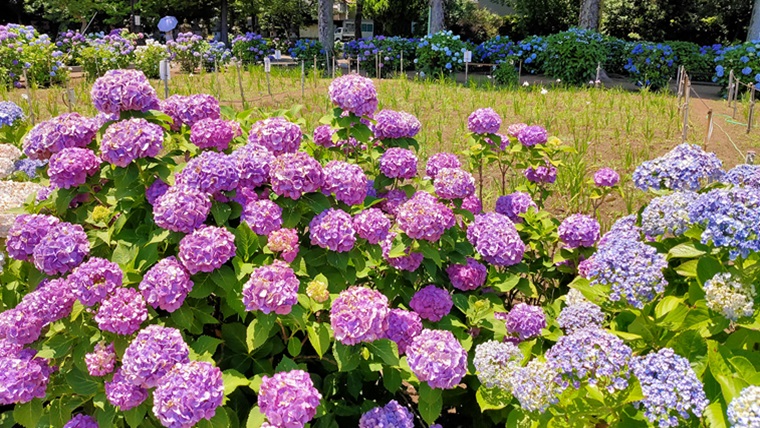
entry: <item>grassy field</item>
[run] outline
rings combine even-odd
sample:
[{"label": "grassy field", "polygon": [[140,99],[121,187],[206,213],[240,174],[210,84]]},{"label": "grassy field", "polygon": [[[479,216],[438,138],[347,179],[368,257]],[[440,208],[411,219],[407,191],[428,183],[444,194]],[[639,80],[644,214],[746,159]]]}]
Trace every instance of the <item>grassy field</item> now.
[{"label": "grassy field", "polygon": [[[458,152],[466,148],[467,116],[479,107],[493,107],[504,119],[503,131],[510,123],[521,122],[542,125],[576,150],[565,158],[556,183],[557,196],[549,202],[556,213],[587,212],[591,210],[587,182],[597,168],[609,165],[628,177],[639,163],[662,154],[681,142],[681,119],[675,96],[664,93],[636,92],[623,89],[572,88],[534,84],[513,89],[493,87],[487,80],[466,87],[447,80],[398,79],[376,80],[381,108],[407,111],[417,116],[423,125],[419,139],[423,158],[440,151]],[[238,76],[234,68],[222,73],[180,74],[173,76],[169,86],[170,94],[210,93],[237,110],[248,108],[260,109],[260,114],[298,104],[303,106],[301,112],[310,133],[331,107],[327,93],[330,79],[317,78],[308,70],[302,90],[300,69],[273,68],[270,79],[271,97],[268,90],[266,75],[259,66],[243,71],[242,82],[245,104],[241,98]],[[730,118],[730,110],[725,101],[692,99],[689,142],[703,144],[707,130],[706,111],[712,108],[716,125],[707,149],[716,152],[728,168],[743,161],[743,153],[760,148],[760,129],[746,134],[747,102],[742,105],[735,120]],[[29,110],[29,100],[36,119],[40,120],[68,111],[65,88],[17,90],[0,94],[0,98],[13,101]],[[633,189],[626,178],[625,196],[615,198],[603,208],[604,218],[613,218],[637,209],[644,194]],[[96,113],[89,100],[90,84],[83,79],[72,79],[70,86],[77,98],[72,110],[89,115]],[[492,207],[497,196],[496,186],[486,184],[485,206]],[[153,81],[162,99],[165,90],[161,82]],[[521,180],[520,171],[514,171],[513,180]]]}]

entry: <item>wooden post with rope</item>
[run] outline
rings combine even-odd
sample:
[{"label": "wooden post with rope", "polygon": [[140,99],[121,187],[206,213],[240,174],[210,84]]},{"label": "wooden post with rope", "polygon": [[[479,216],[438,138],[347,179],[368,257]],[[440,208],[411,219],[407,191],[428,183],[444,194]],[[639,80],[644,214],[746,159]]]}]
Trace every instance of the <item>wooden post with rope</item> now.
[{"label": "wooden post with rope", "polygon": [[733,109],[732,118],[736,120],[737,108],[737,101],[739,86],[740,81],[736,78],[735,77],[734,84],[734,89],[732,98],[733,100]]},{"label": "wooden post with rope", "polygon": [[732,69],[729,74],[729,79],[727,89],[727,98],[728,106],[731,107],[734,85],[735,85],[734,78],[734,74]]},{"label": "wooden post with rope", "polygon": [[240,60],[235,62],[235,66],[238,80],[240,93],[242,104],[244,109],[247,109],[247,104],[244,93],[244,89],[242,81],[242,77],[241,68],[242,60],[241,62]]},{"label": "wooden post with rope", "polygon": [[684,90],[685,94],[683,108],[683,118],[682,143],[685,143],[687,141],[688,133],[689,107],[690,95],[691,85],[689,77],[684,72]]},{"label": "wooden post with rope", "polygon": [[750,105],[748,119],[747,129],[746,133],[748,134],[751,132],[754,116],[755,99],[755,95],[756,89],[754,84],[750,84]]},{"label": "wooden post with rope", "polygon": [[713,111],[714,110],[710,109],[707,114],[708,125],[703,148],[706,152],[707,151],[707,147],[711,137],[713,130]]}]

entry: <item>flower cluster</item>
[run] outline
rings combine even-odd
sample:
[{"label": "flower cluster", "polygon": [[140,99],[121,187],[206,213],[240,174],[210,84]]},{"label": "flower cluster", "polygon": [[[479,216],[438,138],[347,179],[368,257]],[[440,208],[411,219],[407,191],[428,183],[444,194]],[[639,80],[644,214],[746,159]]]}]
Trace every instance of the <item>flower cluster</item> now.
[{"label": "flower cluster", "polygon": [[487,268],[482,264],[468,256],[466,264],[452,264],[446,268],[446,272],[454,288],[464,291],[469,291],[474,290],[485,284],[487,276]]},{"label": "flower cluster", "polygon": [[521,215],[527,212],[530,207],[537,209],[537,206],[528,193],[518,191],[511,194],[499,197],[496,202],[495,212],[506,216],[514,223],[520,223],[524,220]]},{"label": "flower cluster", "polygon": [[454,154],[445,152],[439,152],[430,156],[426,164],[426,176],[434,179],[439,171],[445,168],[460,168],[461,164],[458,158]]},{"label": "flower cluster", "polygon": [[358,116],[372,116],[376,110],[378,105],[377,92],[371,80],[355,74],[349,74],[337,78],[332,81],[329,87],[329,97],[333,104],[345,111],[350,112]]},{"label": "flower cluster", "polygon": [[220,119],[220,106],[218,101],[213,96],[206,94],[196,94],[187,96],[177,95],[173,95],[161,102],[160,106],[160,110],[169,116],[173,121],[171,129],[177,131],[184,125],[191,127],[196,123],[204,119]]},{"label": "flower cluster", "polygon": [[279,372],[271,376],[263,376],[258,397],[258,405],[270,424],[275,427],[302,427],[315,416],[322,397],[318,390],[314,387],[313,383],[308,373],[301,370],[293,370],[286,372]]},{"label": "flower cluster", "polygon": [[174,365],[168,373],[162,378],[153,395],[153,413],[165,427],[192,427],[202,419],[212,419],[224,398],[224,387],[221,370],[207,362],[193,361]]},{"label": "flower cluster", "polygon": [[612,187],[618,184],[620,180],[620,176],[614,169],[610,168],[602,168],[595,172],[593,178],[594,184],[599,187]]},{"label": "flower cluster", "polygon": [[162,379],[176,363],[189,363],[189,349],[179,330],[157,325],[150,325],[139,332],[124,352],[122,359],[122,366],[119,372],[129,384],[146,388],[153,388],[159,385]]},{"label": "flower cluster", "polygon": [[663,156],[643,163],[637,167],[633,174],[633,179],[635,186],[642,190],[654,189],[685,190],[698,190],[702,185],[703,181],[716,181],[721,179],[724,173],[722,169],[722,163],[714,153],[707,153],[698,146],[685,143],[679,145]]},{"label": "flower cluster", "polygon": [[736,186],[741,186],[743,185],[755,187],[760,187],[760,165],[740,164],[728,171],[723,178],[724,182],[732,184]]},{"label": "flower cluster", "polygon": [[701,195],[689,205],[689,219],[694,223],[705,227],[700,240],[705,244],[711,243],[717,247],[724,247],[728,249],[730,258],[734,259],[739,256],[746,257],[753,251],[760,251],[760,188],[746,187],[734,187],[729,189],[715,189]]},{"label": "flower cluster", "polygon": [[285,153],[294,153],[300,148],[302,137],[301,129],[297,124],[293,123],[282,117],[273,117],[256,122],[252,126],[249,133],[248,138],[249,143],[261,145],[266,148],[276,156]]},{"label": "flower cluster", "polygon": [[147,319],[148,312],[145,301],[137,290],[130,288],[117,288],[114,292],[103,301],[94,318],[101,330],[110,332],[121,335],[130,335],[137,331],[142,323]]},{"label": "flower cluster", "polygon": [[170,256],[161,260],[147,271],[139,285],[139,288],[146,302],[154,308],[160,308],[169,312],[173,312],[181,307],[185,299],[194,286],[194,284],[187,272],[174,256]]},{"label": "flower cluster", "polygon": [[487,262],[499,266],[510,266],[519,263],[522,259],[525,247],[513,223],[504,215],[497,213],[484,213],[476,216],[474,221],[467,229],[467,239],[474,246],[476,250]]},{"label": "flower cluster", "polygon": [[116,359],[116,354],[113,342],[105,346],[103,343],[98,343],[95,347],[93,352],[85,355],[85,361],[88,371],[91,376],[104,376],[113,372]]},{"label": "flower cluster", "polygon": [[421,125],[418,119],[413,114],[385,109],[380,111],[374,116],[375,122],[371,127],[374,137],[379,140],[390,139],[413,138],[421,130]]},{"label": "flower cluster", "polygon": [[568,248],[587,247],[593,247],[600,237],[600,226],[597,220],[589,216],[581,214],[575,214],[566,218],[560,225],[558,229],[559,238]]},{"label": "flower cluster", "polygon": [[517,138],[520,143],[527,147],[531,147],[537,145],[545,144],[548,140],[548,134],[545,128],[537,125],[532,126],[526,126],[521,129],[517,134]]},{"label": "flower cluster", "polygon": [[309,225],[311,244],[337,252],[348,252],[353,248],[356,241],[355,232],[351,216],[343,210],[331,208],[329,208],[313,218]]},{"label": "flower cluster", "polygon": [[410,411],[404,407],[398,404],[397,400],[392,400],[383,407],[376,407],[368,411],[361,416],[359,423],[359,428],[372,428],[383,427],[406,428],[414,428],[414,417]]},{"label": "flower cluster", "polygon": [[101,161],[93,151],[89,149],[76,147],[65,148],[59,152],[52,155],[49,162],[48,171],[51,186],[55,188],[60,188],[67,189],[81,185],[87,181],[87,177],[91,176],[100,171],[100,167]]},{"label": "flower cluster", "polygon": [[479,134],[495,134],[498,132],[502,122],[500,115],[490,108],[482,108],[474,111],[468,118],[468,128],[472,133]]},{"label": "flower cluster", "polygon": [[33,257],[35,268],[48,275],[65,274],[80,264],[89,253],[90,247],[86,233],[81,225],[61,222],[51,228],[34,248]]},{"label": "flower cluster", "polygon": [[251,311],[259,310],[266,314],[273,312],[280,315],[289,314],[292,306],[297,303],[297,297],[299,286],[299,282],[293,270],[284,262],[276,260],[271,265],[258,267],[254,269],[248,281],[244,284],[242,294],[246,310]]},{"label": "flower cluster", "polygon": [[223,151],[227,149],[231,141],[237,136],[240,131],[240,127],[236,122],[215,118],[206,118],[196,122],[191,126],[190,139],[191,143],[202,149],[215,149],[219,151]]},{"label": "flower cluster", "polygon": [[259,63],[263,61],[266,56],[272,52],[272,50],[262,35],[251,32],[247,32],[244,34],[240,34],[234,37],[232,41],[232,53],[239,59],[246,63]]},{"label": "flower cluster", "polygon": [[99,426],[95,420],[95,419],[88,415],[82,414],[78,414],[75,416],[64,425],[64,428],[98,428]]},{"label": "flower cluster", "polygon": [[524,356],[518,347],[510,342],[499,342],[492,340],[477,345],[473,361],[478,379],[487,388],[498,388],[510,391],[513,387],[512,382],[515,371],[519,369]]},{"label": "flower cluster", "polygon": [[388,327],[388,318],[389,310],[387,297],[377,291],[365,287],[353,286],[341,292],[333,302],[330,312],[330,321],[337,341],[346,345],[354,345],[361,342],[370,342],[383,337]]},{"label": "flower cluster", "polygon": [[393,267],[397,269],[413,272],[420,266],[424,257],[420,252],[413,252],[411,247],[405,247],[403,255],[391,257],[390,255],[394,239],[398,235],[394,232],[389,232],[384,240],[380,242],[383,258]]},{"label": "flower cluster", "polygon": [[241,214],[241,220],[248,224],[252,231],[259,235],[267,235],[281,228],[282,224],[282,208],[274,202],[268,199],[261,199],[259,200],[250,200],[243,205],[243,210]]},{"label": "flower cluster", "polygon": [[105,381],[105,393],[109,403],[123,411],[127,411],[136,407],[143,403],[148,398],[148,390],[139,384],[132,383],[125,375],[123,370],[119,368],[114,375],[111,381]]},{"label": "flower cluster", "polygon": [[110,295],[114,293],[117,289],[121,288],[124,274],[118,265],[103,258],[94,257],[79,265],[72,273],[68,279],[72,287],[72,291],[75,297],[84,305],[89,307],[102,302]]},{"label": "flower cluster", "polygon": [[11,101],[2,101],[0,104],[0,128],[7,126],[12,126],[19,122],[24,120],[25,116],[22,109],[17,105]]},{"label": "flower cluster", "polygon": [[136,110],[141,111],[155,110],[159,109],[159,101],[156,92],[141,70],[108,70],[104,75],[96,80],[91,91],[92,102],[97,110],[104,113],[118,114],[122,111]]},{"label": "flower cluster", "polygon": [[437,330],[425,329],[414,338],[406,350],[408,365],[420,381],[427,382],[431,388],[451,389],[458,385],[467,372],[467,353],[459,342],[449,330]]},{"label": "flower cluster", "polygon": [[270,175],[270,182],[272,186],[272,190],[275,194],[297,200],[305,193],[309,193],[318,191],[324,183],[324,176],[323,169],[318,161],[304,152],[298,152],[294,153],[286,153],[276,157],[271,164]]},{"label": "flower cluster", "polygon": [[293,262],[297,255],[299,250],[299,238],[296,229],[283,228],[272,231],[268,236],[267,246],[270,251],[279,253],[283,260],[289,263]]},{"label": "flower cluster", "polygon": [[24,261],[28,259],[32,256],[34,249],[53,227],[60,223],[60,220],[55,217],[41,214],[23,214],[16,217],[6,237],[6,250],[9,256],[15,259]]},{"label": "flower cluster", "polygon": [[556,320],[559,325],[567,334],[571,334],[576,331],[585,328],[600,328],[604,322],[605,316],[599,306],[587,301],[576,302],[570,303],[568,300],[568,306],[563,308]]},{"label": "flower cluster", "polygon": [[669,233],[677,236],[683,234],[691,224],[689,216],[689,205],[697,199],[698,195],[690,191],[683,191],[679,192],[674,192],[668,195],[653,198],[641,214],[641,226],[644,233],[648,236],[652,237],[661,236]]},{"label": "flower cluster", "polygon": [[538,306],[529,305],[525,303],[519,303],[510,310],[506,316],[506,328],[508,333],[516,336],[521,340],[525,340],[540,335],[542,329],[546,328],[546,318],[542,308]]},{"label": "flower cluster", "polygon": [[451,296],[448,291],[431,284],[421,289],[415,293],[409,304],[412,309],[422,318],[434,322],[440,321],[444,316],[448,314],[453,306],[453,301]]},{"label": "flower cluster", "polygon": [[407,349],[411,342],[422,330],[422,324],[420,315],[416,312],[412,312],[401,309],[391,309],[387,316],[387,321],[388,327],[383,337],[392,340],[397,344],[399,353],[401,355],[405,354]]},{"label": "flower cluster", "polygon": [[186,233],[191,233],[202,225],[206,219],[211,209],[211,201],[207,194],[197,189],[186,186],[171,186],[164,193],[155,200],[153,211],[154,220],[157,226],[172,231]]},{"label": "flower cluster", "polygon": [[417,174],[417,158],[411,150],[396,147],[392,147],[387,150],[380,158],[379,162],[380,172],[387,177],[391,178],[408,179],[414,178]]},{"label": "flower cluster", "polygon": [[31,159],[42,160],[47,159],[67,148],[84,148],[92,141],[98,130],[97,123],[76,113],[66,113],[38,124],[28,132],[23,141],[23,152]]},{"label": "flower cluster", "polygon": [[236,160],[231,156],[224,153],[209,151],[204,151],[189,161],[181,172],[177,173],[175,177],[176,185],[196,188],[210,195],[218,194],[219,192],[233,190],[239,185],[239,177]]},{"label": "flower cluster", "polygon": [[225,228],[204,225],[180,240],[178,258],[186,270],[192,275],[200,272],[212,272],[220,267],[235,255],[236,249],[234,242],[234,235]]},{"label": "flower cluster", "polygon": [[433,196],[428,193],[420,191],[416,193],[413,197],[399,206],[396,213],[396,219],[399,229],[412,239],[420,239],[434,242],[440,239],[444,232],[455,225],[455,219],[452,209],[437,201]]},{"label": "flower cluster", "polygon": [[555,369],[548,364],[537,359],[533,359],[524,367],[517,368],[511,377],[512,393],[519,403],[522,408],[528,411],[533,412],[543,413],[549,406],[558,402],[558,397],[561,393],[563,389],[557,381],[559,375]]},{"label": "flower cluster", "polygon": [[676,354],[669,348],[664,348],[659,351],[644,356],[632,358],[631,369],[641,385],[644,398],[640,403],[645,409],[645,416],[651,423],[657,423],[659,427],[672,427],[679,426],[679,416],[684,419],[689,419],[692,413],[695,417],[700,417],[708,404],[702,384],[697,377],[688,360]]},{"label": "flower cluster", "polygon": [[28,402],[35,398],[45,398],[47,386],[53,369],[48,364],[47,360],[40,358],[35,358],[36,350],[26,349],[0,358],[0,394],[0,405],[9,405]]},{"label": "flower cluster", "polygon": [[164,133],[162,127],[141,118],[134,118],[127,120],[116,122],[109,126],[102,137],[100,146],[101,156],[105,161],[120,167],[125,167],[137,158],[152,157],[158,155],[163,146]]},{"label": "flower cluster", "polygon": [[524,172],[524,176],[530,181],[535,183],[544,184],[551,184],[556,181],[557,173],[557,168],[547,161],[544,165],[540,165],[536,167],[531,167],[527,168]]},{"label": "flower cluster", "polygon": [[722,272],[715,275],[703,285],[708,308],[716,312],[720,312],[729,320],[736,321],[742,317],[749,317],[753,315],[754,311],[754,301],[756,294],[754,284],[744,284],[729,273]]},{"label": "flower cluster", "polygon": [[323,167],[324,177],[324,183],[322,187],[322,192],[326,194],[333,194],[337,200],[345,203],[349,205],[358,205],[362,203],[367,195],[367,191],[368,179],[360,166],[341,161],[334,160],[329,162]]},{"label": "flower cluster", "polygon": [[583,382],[606,389],[611,393],[625,389],[628,385],[629,371],[629,366],[632,356],[632,350],[618,337],[601,329],[591,327],[575,330],[571,334],[560,337],[554,346],[547,351],[546,355],[547,363],[560,374],[562,384],[578,389]]},{"label": "flower cluster", "polygon": [[442,199],[462,199],[471,196],[475,193],[475,179],[470,173],[458,168],[442,168],[437,173],[435,177],[434,184],[435,191],[438,197]]},{"label": "flower cluster", "polygon": [[760,386],[752,385],[743,389],[738,396],[733,399],[728,406],[727,412],[728,420],[732,428],[748,428],[760,426]]},{"label": "flower cluster", "polygon": [[387,236],[391,226],[391,223],[387,216],[379,209],[375,208],[369,208],[358,213],[353,219],[353,225],[357,235],[361,238],[366,240],[371,244],[378,244]]},{"label": "flower cluster", "polygon": [[239,177],[239,184],[240,188],[255,188],[261,186],[269,180],[269,175],[271,167],[275,160],[275,156],[263,147],[251,144],[240,147],[233,152],[231,156],[235,159]]}]

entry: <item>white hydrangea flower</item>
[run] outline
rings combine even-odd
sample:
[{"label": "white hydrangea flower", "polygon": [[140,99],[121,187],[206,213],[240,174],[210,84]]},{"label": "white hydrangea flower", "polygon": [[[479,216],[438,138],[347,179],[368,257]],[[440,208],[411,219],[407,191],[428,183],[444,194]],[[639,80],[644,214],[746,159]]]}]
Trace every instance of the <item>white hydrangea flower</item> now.
[{"label": "white hydrangea flower", "polygon": [[752,428],[760,426],[760,386],[754,385],[744,388],[739,395],[732,400],[727,409],[727,416],[732,428]]},{"label": "white hydrangea flower", "polygon": [[716,274],[713,278],[705,283],[704,288],[708,308],[714,311],[722,313],[729,320],[735,321],[742,317],[746,317],[751,316],[754,312],[753,300],[756,294],[754,284],[745,285],[731,276],[731,274],[725,272]]}]

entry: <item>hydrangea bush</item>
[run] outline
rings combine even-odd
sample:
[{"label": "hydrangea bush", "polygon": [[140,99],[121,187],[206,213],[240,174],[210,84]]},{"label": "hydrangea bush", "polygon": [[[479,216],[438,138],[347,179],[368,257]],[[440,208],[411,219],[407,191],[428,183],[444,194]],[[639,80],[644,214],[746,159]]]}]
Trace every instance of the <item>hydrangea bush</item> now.
[{"label": "hydrangea bush", "polygon": [[267,55],[272,54],[273,50],[265,38],[261,35],[257,33],[247,32],[248,33],[237,35],[232,41],[232,52],[236,58],[246,63],[261,63]]},{"label": "hydrangea bush", "polygon": [[591,30],[585,30],[577,28],[571,28],[570,30],[546,37],[547,45],[545,53],[544,71],[551,76],[569,84],[581,85],[595,80],[597,67],[605,63],[609,54],[604,38],[601,34]]},{"label": "hydrangea bush", "polygon": [[[660,202],[650,212],[620,218],[604,236],[592,212],[555,216],[544,208],[565,144],[538,125],[504,125],[496,110],[481,108],[466,119],[471,134],[460,155],[444,154],[420,163],[415,120],[399,113],[383,125],[369,121],[379,103],[371,80],[348,74],[333,81],[328,95],[336,108],[322,119],[332,144],[315,144],[292,113],[272,119],[249,112],[239,117],[225,117],[213,96],[201,95],[159,101],[141,72],[118,70],[96,80],[92,94],[95,107],[118,117],[101,133],[79,115],[56,118],[28,134],[26,148],[37,158],[51,158],[41,180],[48,186],[14,222],[4,246],[5,266],[0,278],[0,419],[5,425],[36,426],[297,427],[379,426],[686,426],[754,426],[757,419],[757,298],[760,190],[724,179],[713,157],[689,146],[652,163],[638,175],[642,189],[656,189],[660,197],[687,191],[666,215]],[[479,202],[483,164],[512,175],[494,211]],[[591,179],[604,195],[619,184],[615,171],[601,170]],[[212,129],[210,121],[226,130],[224,139],[192,128]]]},{"label": "hydrangea bush", "polygon": [[468,50],[472,51],[473,47],[468,43],[462,40],[459,35],[455,35],[450,31],[440,31],[442,32],[426,36],[420,40],[417,46],[417,57],[415,61],[417,65],[417,69],[427,74],[448,73],[464,70],[464,53]]},{"label": "hydrangea bush", "polygon": [[68,71],[64,66],[64,54],[47,34],[39,34],[34,27],[15,24],[0,25],[0,85],[7,87],[13,86],[20,87],[24,72],[30,83],[40,86],[47,86],[65,81]]},{"label": "hydrangea bush", "polygon": [[[740,44],[726,47],[716,53],[714,70],[715,74],[713,81],[718,83],[725,89],[727,89],[730,72],[733,71],[736,78],[746,84],[756,84],[760,83],[760,56],[757,55],[760,48],[760,40],[756,40]],[[741,92],[747,89],[740,87]]]},{"label": "hydrangea bush", "polygon": [[398,36],[388,37],[382,35],[367,39],[350,40],[343,45],[343,56],[359,61],[360,68],[374,77],[377,57],[377,64],[381,69],[381,75],[387,77],[401,71],[402,55],[404,70],[414,69],[414,62],[416,55],[417,40]]},{"label": "hydrangea bush", "polygon": [[678,58],[672,48],[668,45],[660,43],[637,43],[630,49],[626,64],[624,68],[631,76],[636,85],[656,90],[666,87],[669,81],[675,75]]}]

